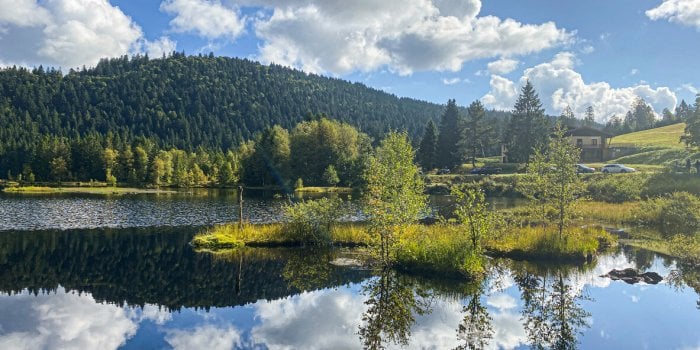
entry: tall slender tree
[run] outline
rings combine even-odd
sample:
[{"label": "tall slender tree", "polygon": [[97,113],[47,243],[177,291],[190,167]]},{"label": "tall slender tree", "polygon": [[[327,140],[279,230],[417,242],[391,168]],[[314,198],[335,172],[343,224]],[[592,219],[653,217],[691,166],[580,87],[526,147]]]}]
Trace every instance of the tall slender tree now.
[{"label": "tall slender tree", "polygon": [[586,109],[584,119],[583,121],[583,125],[589,127],[593,127],[595,124],[595,115],[593,107],[589,105]]},{"label": "tall slender tree", "polygon": [[417,160],[420,165],[426,170],[435,168],[436,157],[437,151],[437,131],[436,127],[434,123],[431,118],[427,123],[424,134],[421,140],[417,154]]},{"label": "tall slender tree", "polygon": [[507,148],[507,154],[510,162],[528,162],[530,156],[535,148],[540,148],[545,144],[548,136],[549,122],[546,117],[539,98],[532,84],[528,81],[525,86],[522,87],[521,92],[515,105],[509,125],[506,131],[505,139]]},{"label": "tall slender tree", "polygon": [[454,99],[449,99],[444,114],[442,115],[439,127],[439,133],[437,141],[437,146],[436,165],[439,167],[444,167],[451,168],[459,164],[460,164],[461,158],[457,146],[460,139],[460,133],[459,129],[460,125],[460,119],[459,112]]},{"label": "tall slender tree", "polygon": [[462,151],[461,154],[465,154],[475,167],[476,157],[483,154],[485,148],[493,144],[494,136],[494,129],[486,118],[486,114],[483,106],[480,101],[476,100],[468,107],[467,116],[465,120],[459,145]]}]

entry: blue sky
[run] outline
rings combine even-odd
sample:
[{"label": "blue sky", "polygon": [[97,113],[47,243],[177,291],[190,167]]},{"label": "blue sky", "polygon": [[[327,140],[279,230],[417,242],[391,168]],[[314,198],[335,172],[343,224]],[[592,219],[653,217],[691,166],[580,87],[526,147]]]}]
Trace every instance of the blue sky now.
[{"label": "blue sky", "polygon": [[539,92],[547,112],[557,114],[568,105],[580,116],[589,105],[593,106],[598,120],[603,121],[615,114],[624,114],[636,96],[642,97],[659,113],[665,108],[673,109],[682,98],[692,104],[700,84],[696,61],[700,53],[700,0],[592,0],[588,1],[502,0],[357,0],[353,1],[325,0],[0,0],[0,65],[22,65],[32,67],[40,64],[67,68],[94,65],[99,58],[144,52],[157,57],[172,50],[247,58],[291,66],[307,71],[357,81],[394,94],[442,103],[454,97],[461,106],[479,99],[489,108],[510,109],[524,81],[530,79]]}]

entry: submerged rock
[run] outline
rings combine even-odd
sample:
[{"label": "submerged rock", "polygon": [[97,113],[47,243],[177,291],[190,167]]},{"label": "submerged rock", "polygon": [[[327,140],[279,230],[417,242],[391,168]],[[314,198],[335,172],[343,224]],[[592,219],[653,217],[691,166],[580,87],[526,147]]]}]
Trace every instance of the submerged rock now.
[{"label": "submerged rock", "polygon": [[343,257],[339,257],[331,261],[330,264],[337,266],[348,267],[363,267],[363,262],[357,259]]},{"label": "submerged rock", "polygon": [[655,272],[646,272],[640,274],[638,270],[631,268],[628,268],[620,270],[614,269],[609,272],[605,275],[599,277],[607,277],[613,280],[621,280],[629,284],[635,284],[641,282],[649,284],[657,284],[663,280],[662,276]]}]

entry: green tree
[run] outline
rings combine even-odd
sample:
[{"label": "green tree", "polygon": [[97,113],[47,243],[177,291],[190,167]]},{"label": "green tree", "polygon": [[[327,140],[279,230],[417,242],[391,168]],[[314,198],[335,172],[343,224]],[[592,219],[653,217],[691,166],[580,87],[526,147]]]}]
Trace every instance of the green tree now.
[{"label": "green tree", "polygon": [[340,181],[340,180],[336,171],[333,165],[329,165],[326,169],[323,174],[323,179],[326,184],[333,187],[337,185]]},{"label": "green tree", "polygon": [[507,149],[507,155],[510,162],[528,162],[531,155],[535,149],[544,146],[549,132],[549,122],[545,115],[539,98],[532,84],[528,81],[523,87],[513,110],[511,119],[507,128],[505,136],[505,142]]},{"label": "green tree", "polygon": [[50,172],[52,177],[60,184],[61,180],[67,176],[68,169],[68,165],[66,161],[63,157],[56,157],[51,160],[50,165]]},{"label": "green tree", "polygon": [[246,161],[243,167],[245,174],[245,183],[248,185],[258,185],[263,186],[276,185],[283,188],[287,187],[289,172],[290,146],[289,134],[287,130],[277,125],[273,127],[265,130],[255,144],[255,151]]},{"label": "green tree", "polygon": [[417,152],[417,160],[424,170],[429,170],[435,168],[435,165],[437,153],[437,130],[432,118],[427,124]]},{"label": "green tree", "polygon": [[571,128],[575,127],[578,123],[578,121],[577,121],[574,113],[570,106],[567,105],[562,112],[558,119],[558,122],[566,126]]},{"label": "green tree", "polygon": [[416,222],[425,211],[427,198],[424,194],[424,184],[417,166],[413,163],[414,152],[406,133],[391,132],[382,141],[371,158],[364,175],[366,183],[366,188],[364,192],[365,212],[367,213],[371,229],[374,233],[379,235],[381,261],[387,266],[392,262],[392,252],[395,234],[400,233],[406,225]]},{"label": "green tree", "polygon": [[689,147],[700,148],[700,94],[696,98],[694,112],[691,114],[689,114],[686,120],[686,126],[684,132],[684,134],[681,139]]},{"label": "green tree", "polygon": [[583,121],[583,125],[588,127],[592,127],[595,126],[595,115],[594,110],[592,106],[588,106],[586,109],[585,114]]},{"label": "green tree", "polygon": [[136,180],[141,183],[146,183],[148,177],[149,167],[149,158],[148,154],[144,148],[140,146],[136,146],[134,150],[134,154],[135,156],[134,160],[134,164],[136,176]]},{"label": "green tree", "polygon": [[544,153],[536,151],[532,158],[526,174],[519,183],[519,189],[524,195],[540,205],[543,222],[547,221],[546,213],[549,206],[556,212],[556,221],[560,239],[571,214],[570,207],[577,201],[584,189],[582,182],[576,171],[575,165],[580,157],[580,151],[564,134],[564,130],[561,125],[557,125],[554,135],[550,138]]},{"label": "green tree", "polygon": [[116,150],[109,148],[105,148],[102,155],[105,173],[105,176],[111,176],[116,167],[118,163],[118,153]]},{"label": "green tree", "polygon": [[460,164],[461,160],[461,156],[457,150],[457,145],[461,138],[460,131],[460,116],[454,99],[449,99],[445,111],[441,118],[439,126],[439,132],[437,140],[437,148],[436,152],[435,165],[439,167],[444,167],[451,168]]},{"label": "green tree", "polygon": [[467,115],[459,144],[462,154],[466,154],[471,162],[472,166],[476,166],[476,157],[484,154],[484,149],[493,144],[494,136],[494,130],[490,123],[486,118],[486,113],[480,101],[476,100],[468,108]]}]

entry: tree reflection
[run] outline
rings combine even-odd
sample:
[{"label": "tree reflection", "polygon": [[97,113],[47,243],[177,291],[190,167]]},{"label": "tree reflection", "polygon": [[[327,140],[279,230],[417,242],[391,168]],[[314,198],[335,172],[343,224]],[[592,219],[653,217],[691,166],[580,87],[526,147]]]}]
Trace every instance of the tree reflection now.
[{"label": "tree reflection", "polygon": [[369,306],[367,310],[362,316],[362,321],[358,333],[363,344],[366,349],[384,349],[385,344],[392,343],[404,346],[408,345],[411,327],[415,321],[414,314],[422,315],[429,312],[429,304],[426,300],[424,295],[414,292],[413,284],[393,270],[384,269],[378,278],[369,281],[363,288],[363,292],[368,298],[365,304]]},{"label": "tree reflection", "polygon": [[546,273],[541,276],[526,271],[522,271],[515,275],[515,279],[521,291],[524,304],[522,315],[525,329],[531,346],[536,349],[575,349],[577,345],[577,336],[582,333],[583,329],[589,327],[587,320],[590,314],[581,307],[580,302],[589,299],[580,292],[572,288],[568,281],[568,274],[564,269],[560,269],[551,274]]},{"label": "tree reflection", "polygon": [[484,349],[493,337],[494,331],[493,327],[491,323],[492,319],[488,312],[487,308],[481,302],[481,297],[484,292],[484,283],[473,285],[467,297],[468,303],[463,308],[464,317],[457,330],[457,338],[464,343],[460,345],[455,349],[464,350]]}]

